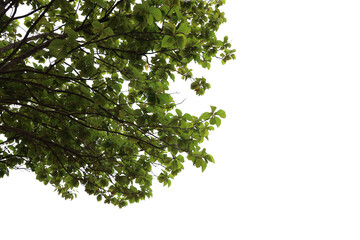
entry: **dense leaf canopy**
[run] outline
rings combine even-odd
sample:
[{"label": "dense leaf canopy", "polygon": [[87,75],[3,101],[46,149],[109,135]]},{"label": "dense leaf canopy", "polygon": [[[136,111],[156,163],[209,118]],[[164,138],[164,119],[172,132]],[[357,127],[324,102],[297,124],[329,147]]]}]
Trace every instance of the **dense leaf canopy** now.
[{"label": "dense leaf canopy", "polygon": [[214,162],[213,157],[200,145],[214,127],[220,125],[225,112],[212,106],[209,111],[197,116],[182,112],[174,101],[169,89],[169,82],[186,80],[197,95],[203,95],[210,86],[204,77],[194,77],[189,65],[194,63],[209,69],[212,58],[219,58],[223,63],[235,57],[226,36],[223,40],[217,39],[216,31],[226,20],[219,8],[226,0],[145,0],[141,1],[127,0],[72,0],[20,0],[14,1],[0,0],[0,135],[0,177],[9,174],[9,170],[24,168],[35,173],[38,180],[53,185],[63,198],[73,198],[79,185],[83,185],[86,192],[106,202],[122,207],[152,195],[151,187],[153,178],[166,185],[182,170],[185,159],[192,161],[195,166],[204,170],[209,162]]}]

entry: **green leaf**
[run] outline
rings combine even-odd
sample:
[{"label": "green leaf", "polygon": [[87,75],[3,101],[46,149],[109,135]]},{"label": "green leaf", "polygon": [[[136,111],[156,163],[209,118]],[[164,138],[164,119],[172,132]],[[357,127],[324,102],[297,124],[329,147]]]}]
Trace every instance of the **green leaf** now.
[{"label": "green leaf", "polygon": [[104,32],[109,36],[114,35],[114,34],[113,30],[109,27],[108,27],[104,29]]},{"label": "green leaf", "polygon": [[179,0],[178,2],[178,6],[176,6],[173,8],[176,14],[178,20],[180,20],[182,17],[182,13],[181,13],[179,5],[180,5]]},{"label": "green leaf", "polygon": [[78,35],[74,30],[70,29],[65,29],[65,33],[67,34],[69,38],[74,40],[77,39]]},{"label": "green leaf", "polygon": [[196,160],[195,158],[195,166],[198,168],[202,166],[203,164],[203,160],[201,158],[197,158]]},{"label": "green leaf", "polygon": [[200,117],[199,119],[202,120],[207,120],[211,117],[211,113],[207,112],[204,112]]},{"label": "green leaf", "polygon": [[52,50],[54,49],[55,50],[61,47],[66,44],[64,40],[60,39],[55,39],[52,41],[51,42],[49,46],[49,49]]},{"label": "green leaf", "polygon": [[165,33],[174,34],[176,29],[175,25],[171,23],[167,22],[165,22],[163,28],[164,26]]},{"label": "green leaf", "polygon": [[215,161],[212,155],[208,154],[205,156],[205,159],[210,162],[215,163]]},{"label": "green leaf", "polygon": [[178,46],[180,49],[184,49],[185,47],[186,41],[186,37],[182,34],[177,34],[176,37],[176,41],[178,45]]},{"label": "green leaf", "polygon": [[66,57],[68,53],[67,52],[67,44],[66,40],[58,39],[56,39],[52,41],[49,46],[50,53],[54,55],[56,58],[61,59]]},{"label": "green leaf", "polygon": [[105,7],[105,3],[104,0],[94,0],[99,6],[104,7]]},{"label": "green leaf", "polygon": [[202,172],[204,172],[207,166],[207,162],[206,161],[202,161],[201,164]]},{"label": "green leaf", "polygon": [[149,15],[146,17],[148,25],[152,25],[154,22],[154,17],[151,15]]},{"label": "green leaf", "polygon": [[61,0],[60,2],[62,6],[62,9],[66,10],[64,11],[67,12],[71,12],[73,9],[72,5],[67,1],[65,0]]},{"label": "green leaf", "polygon": [[215,125],[216,123],[215,117],[212,117],[210,120],[210,124]]},{"label": "green leaf", "polygon": [[220,127],[221,123],[221,119],[217,117],[215,117],[215,123],[217,127]]},{"label": "green leaf", "polygon": [[226,118],[226,114],[225,111],[220,109],[221,110],[219,110],[214,114],[220,116],[222,118]]},{"label": "green leaf", "polygon": [[102,199],[102,195],[99,194],[97,197],[97,201],[101,201]]},{"label": "green leaf", "polygon": [[177,109],[176,110],[177,115],[181,117],[182,115],[182,114],[181,110]]},{"label": "green leaf", "polygon": [[184,119],[190,121],[192,121],[193,117],[189,114],[187,113],[186,112],[183,116]]},{"label": "green leaf", "polygon": [[174,41],[173,37],[172,37],[168,35],[166,35],[162,40],[161,47],[166,48],[172,47],[173,45],[173,41]]},{"label": "green leaf", "polygon": [[162,14],[160,9],[153,6],[150,7],[150,12],[154,18],[158,21],[160,21],[162,18]]},{"label": "green leaf", "polygon": [[15,152],[15,147],[13,145],[9,145],[8,148],[13,152]]},{"label": "green leaf", "polygon": [[98,21],[96,20],[92,22],[92,26],[97,30],[99,31],[103,29],[103,27],[101,23]]},{"label": "green leaf", "polygon": [[218,107],[213,106],[209,106],[211,107],[211,112],[214,113],[217,108]]},{"label": "green leaf", "polygon": [[181,23],[180,25],[176,31],[178,33],[182,33],[186,35],[188,35],[190,33],[191,29],[191,28],[187,22],[185,23]]}]

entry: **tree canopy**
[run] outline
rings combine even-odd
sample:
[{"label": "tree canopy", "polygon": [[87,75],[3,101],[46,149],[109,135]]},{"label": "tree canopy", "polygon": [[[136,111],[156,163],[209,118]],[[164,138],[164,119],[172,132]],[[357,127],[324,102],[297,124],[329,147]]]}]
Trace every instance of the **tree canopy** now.
[{"label": "tree canopy", "polygon": [[220,25],[227,20],[220,8],[226,0],[138,0],[71,0],[0,0],[0,177],[8,175],[10,169],[26,169],[35,173],[38,180],[46,184],[51,184],[62,197],[72,199],[76,194],[76,190],[81,184],[87,193],[106,203],[110,203],[120,207],[152,196],[152,182],[154,178],[169,187],[172,179],[182,170],[185,158],[204,171],[209,162],[214,162],[213,157],[200,145],[215,127],[219,127],[226,112],[213,106],[198,117],[182,112],[172,96],[169,87],[171,81],[187,81],[194,94],[203,95],[210,85],[204,77],[193,76],[190,64],[197,64],[209,70],[212,59],[217,58],[223,63],[236,57],[227,37],[218,40],[216,33]]}]

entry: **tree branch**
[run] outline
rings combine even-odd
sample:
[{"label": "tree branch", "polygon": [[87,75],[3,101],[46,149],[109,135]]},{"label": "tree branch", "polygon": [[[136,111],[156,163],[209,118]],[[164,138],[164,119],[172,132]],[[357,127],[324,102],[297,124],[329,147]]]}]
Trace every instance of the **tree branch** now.
[{"label": "tree branch", "polygon": [[[48,32],[50,33],[44,33],[40,34],[30,37],[27,38],[23,43],[26,43],[30,41],[39,39],[43,37],[53,36],[57,36],[58,38],[62,39],[64,34],[63,35],[57,34],[53,32]],[[20,44],[22,44],[22,40],[17,42],[13,43],[7,45],[7,46],[0,48],[0,54],[10,50],[17,47]]]},{"label": "tree branch", "polygon": [[[16,4],[15,9],[11,17],[10,18],[4,25],[0,31],[1,34],[11,22],[11,20],[12,22],[17,11],[18,5],[18,1],[12,1],[9,7],[8,8],[3,10],[4,14],[3,12],[4,16],[5,14],[15,3],[15,6]],[[3,15],[0,15],[0,17],[3,17]]]}]

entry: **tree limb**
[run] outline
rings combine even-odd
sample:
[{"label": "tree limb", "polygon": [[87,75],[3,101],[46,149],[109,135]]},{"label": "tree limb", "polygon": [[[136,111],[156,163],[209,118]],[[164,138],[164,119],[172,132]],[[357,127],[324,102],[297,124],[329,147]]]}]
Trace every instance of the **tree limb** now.
[{"label": "tree limb", "polygon": [[39,39],[44,37],[53,36],[57,36],[58,38],[62,38],[63,35],[54,33],[55,32],[47,32],[49,33],[44,33],[40,34],[30,37],[26,38],[24,42],[20,41],[13,43],[7,45],[7,46],[0,48],[0,54],[10,50],[17,47],[20,44],[26,43],[30,41]]}]

